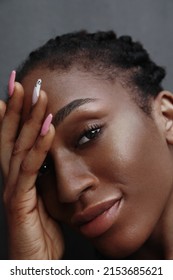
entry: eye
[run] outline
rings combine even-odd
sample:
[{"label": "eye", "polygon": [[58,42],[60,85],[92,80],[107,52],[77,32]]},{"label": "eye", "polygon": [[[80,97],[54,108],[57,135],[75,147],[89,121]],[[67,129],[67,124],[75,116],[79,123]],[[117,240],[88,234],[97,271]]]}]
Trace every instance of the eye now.
[{"label": "eye", "polygon": [[40,168],[38,173],[38,177],[39,177],[46,174],[51,171],[52,167],[53,168],[51,159],[48,157],[47,157]]},{"label": "eye", "polygon": [[79,139],[78,144],[78,146],[80,146],[94,139],[99,136],[99,135],[101,132],[101,127],[99,127],[96,125],[92,126],[92,127],[85,130]]}]

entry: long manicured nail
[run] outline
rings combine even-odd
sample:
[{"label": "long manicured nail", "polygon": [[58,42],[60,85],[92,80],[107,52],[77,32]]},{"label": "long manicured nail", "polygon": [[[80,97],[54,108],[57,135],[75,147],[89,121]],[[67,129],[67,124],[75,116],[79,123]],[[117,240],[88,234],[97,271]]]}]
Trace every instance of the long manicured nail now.
[{"label": "long manicured nail", "polygon": [[11,73],[8,85],[9,96],[11,97],[13,95],[14,89],[14,85],[16,76],[16,72],[14,69]]},{"label": "long manicured nail", "polygon": [[51,122],[52,122],[53,115],[51,114],[49,114],[45,120],[42,126],[40,134],[41,136],[45,136],[49,130]]},{"label": "long manicured nail", "polygon": [[32,105],[35,105],[38,100],[40,92],[41,85],[42,81],[41,79],[38,79],[34,88],[32,98]]}]

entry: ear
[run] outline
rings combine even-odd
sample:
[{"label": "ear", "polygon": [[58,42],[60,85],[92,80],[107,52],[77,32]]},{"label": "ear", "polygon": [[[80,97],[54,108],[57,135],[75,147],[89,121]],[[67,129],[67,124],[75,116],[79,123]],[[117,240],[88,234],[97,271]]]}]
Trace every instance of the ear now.
[{"label": "ear", "polygon": [[161,91],[157,97],[156,97],[154,102],[155,104],[155,108],[157,112],[160,116],[161,117],[160,120],[162,123],[162,128],[164,131],[165,136],[167,141],[169,144],[173,144],[173,93],[172,93],[168,91]]}]

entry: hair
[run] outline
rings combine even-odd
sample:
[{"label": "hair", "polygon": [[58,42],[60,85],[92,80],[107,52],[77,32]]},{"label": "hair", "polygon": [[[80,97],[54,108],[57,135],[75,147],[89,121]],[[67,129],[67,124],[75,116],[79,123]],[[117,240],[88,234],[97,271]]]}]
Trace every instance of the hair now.
[{"label": "hair", "polygon": [[148,114],[151,112],[150,102],[151,98],[157,96],[162,89],[161,83],[166,73],[164,68],[157,65],[151,59],[147,51],[145,50],[140,42],[134,42],[130,36],[122,36],[118,37],[113,31],[90,33],[82,30],[82,31],[65,34],[50,40],[45,44],[31,53],[25,61],[18,67],[17,72],[16,80],[20,82],[33,70],[39,68],[47,68],[51,71],[58,70],[62,72],[67,72],[74,68],[82,71],[89,72],[99,77],[113,81],[118,78],[121,81],[122,85],[131,89],[132,95],[142,110]]}]

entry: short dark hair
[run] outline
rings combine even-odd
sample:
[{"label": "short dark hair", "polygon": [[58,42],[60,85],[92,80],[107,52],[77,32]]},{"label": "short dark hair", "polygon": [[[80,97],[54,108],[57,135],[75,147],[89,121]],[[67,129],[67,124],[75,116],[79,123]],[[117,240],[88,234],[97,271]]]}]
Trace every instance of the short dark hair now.
[{"label": "short dark hair", "polygon": [[93,73],[93,74],[109,80],[114,80],[118,78],[122,81],[124,85],[132,89],[133,92],[138,93],[133,96],[141,108],[147,113],[151,111],[149,100],[157,95],[162,89],[161,83],[166,73],[164,68],[159,66],[152,61],[148,53],[139,42],[134,42],[130,36],[123,36],[117,37],[113,31],[90,33],[84,30],[81,31],[65,34],[50,40],[45,44],[31,53],[25,61],[21,64],[17,70],[16,80],[20,82],[31,71],[37,68],[45,67],[51,70],[59,70],[63,72],[69,71],[72,67],[76,67],[80,70]]}]

